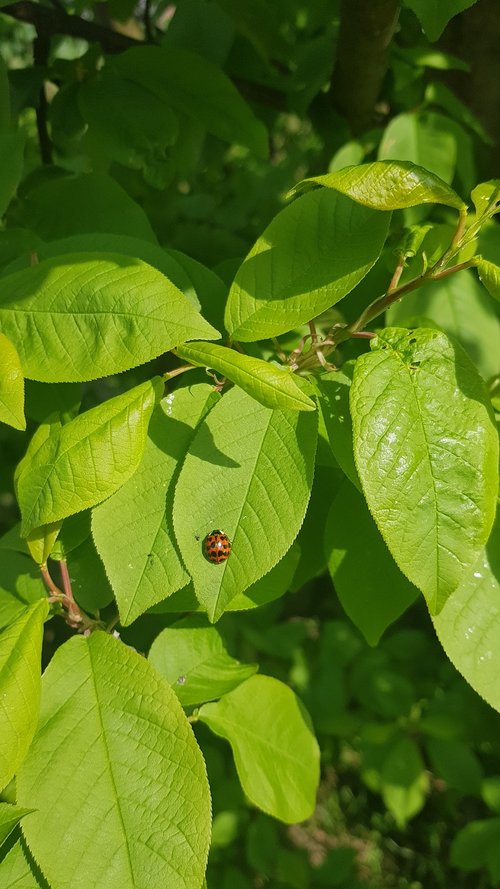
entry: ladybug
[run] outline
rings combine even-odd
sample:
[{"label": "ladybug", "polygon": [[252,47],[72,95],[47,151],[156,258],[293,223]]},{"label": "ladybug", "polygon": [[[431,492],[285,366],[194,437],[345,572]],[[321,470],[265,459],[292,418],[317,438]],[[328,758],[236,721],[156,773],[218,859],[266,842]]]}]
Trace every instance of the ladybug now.
[{"label": "ladybug", "polygon": [[204,541],[204,552],[207,559],[214,564],[219,564],[227,560],[231,552],[231,544],[227,535],[222,530],[213,530],[207,536]]}]

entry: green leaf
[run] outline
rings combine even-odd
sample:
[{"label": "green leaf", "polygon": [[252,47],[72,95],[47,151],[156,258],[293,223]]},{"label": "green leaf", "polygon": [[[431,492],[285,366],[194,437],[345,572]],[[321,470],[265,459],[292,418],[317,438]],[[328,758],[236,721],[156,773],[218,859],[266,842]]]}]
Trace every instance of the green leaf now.
[{"label": "green leaf", "polygon": [[150,662],[171,685],[183,707],[218,699],[239,685],[258,670],[258,664],[242,664],[227,653],[223,640],[216,628],[206,626],[203,618],[191,617],[180,621],[161,632],[154,641],[148,656]]},{"label": "green leaf", "polygon": [[103,561],[117,600],[122,625],[128,625],[149,608],[186,585],[189,577],[179,557],[172,525],[172,507],[175,484],[179,469],[196,426],[206,410],[217,397],[209,384],[199,384],[172,392],[166,396],[153,412],[142,460],[134,475],[112,496],[93,511],[92,530],[97,549]]},{"label": "green leaf", "polygon": [[54,522],[93,506],[110,496],[135,472],[142,458],[149,422],[155,403],[162,391],[162,380],[154,378],[87,411],[53,432],[37,450],[30,444],[26,457],[26,467],[18,479],[18,497],[23,519],[21,532],[25,537],[33,529],[50,522]]},{"label": "green leaf", "polygon": [[[199,889],[205,871],[210,829],[210,796],[203,758],[179,702],[167,682],[136,652],[102,631],[87,637],[74,637],[58,649],[43,677],[42,709],[37,733],[17,780],[18,801],[22,806],[27,801],[38,810],[24,823],[24,833],[30,848],[51,886],[72,888],[83,879],[86,889],[118,889],[147,889],[166,885],[175,889]],[[57,830],[47,830],[48,823],[59,825]],[[82,854],[86,863],[82,877]]]},{"label": "green leaf", "polygon": [[44,382],[65,382],[89,380],[119,372],[146,362],[190,338],[219,335],[196,311],[181,292],[156,270],[139,260],[113,254],[76,254],[46,260],[28,269],[3,278],[2,297],[0,303],[0,324],[17,346],[26,376]]},{"label": "green leaf", "polygon": [[60,532],[50,551],[50,558],[59,561],[65,559],[89,537],[90,533],[90,511],[85,511],[69,517],[62,523]]},{"label": "green leaf", "polygon": [[266,129],[255,116],[236,88],[219,66],[194,53],[169,45],[167,50],[153,46],[133,48],[108,61],[109,68],[145,87],[167,105],[201,123],[210,133],[229,143],[235,142],[247,147],[262,159],[268,158],[268,146]]},{"label": "green leaf", "polygon": [[0,846],[5,841],[15,827],[24,816],[30,814],[34,809],[24,808],[4,802],[0,802]]},{"label": "green leaf", "polygon": [[355,201],[369,208],[388,211],[408,208],[427,203],[438,203],[458,209],[464,208],[465,204],[457,194],[441,179],[428,170],[411,162],[410,158],[397,160],[380,160],[367,164],[351,166],[325,175],[309,178],[297,184],[293,191],[300,190],[309,183],[316,184],[338,191]]},{"label": "green leaf", "polygon": [[[445,185],[453,180],[457,158],[457,143],[450,129],[449,120],[439,113],[426,111],[403,113],[393,118],[387,127],[379,147],[378,157],[380,161],[387,160],[407,161],[425,168],[427,177],[438,178],[444,200],[429,199],[425,202],[441,203],[463,210],[465,206],[463,202],[453,190]],[[439,185],[437,191],[439,195]],[[415,203],[425,203],[420,201]]]},{"label": "green leaf", "polygon": [[327,566],[327,559],[323,548],[320,544],[324,536],[325,525],[331,504],[344,478],[342,472],[337,468],[321,466],[316,462],[314,481],[310,499],[305,519],[298,536],[296,545],[300,552],[300,558],[290,588],[292,592],[300,590],[308,581],[325,573]]},{"label": "green leaf", "polygon": [[25,430],[26,422],[24,414],[24,380],[21,363],[16,349],[6,336],[0,333],[0,421],[20,430]]},{"label": "green leaf", "polygon": [[20,132],[4,132],[0,134],[0,217],[3,216],[15,193],[23,172],[25,135]]},{"label": "green leaf", "polygon": [[453,866],[468,872],[489,866],[498,867],[498,852],[500,841],[500,818],[491,818],[482,820],[471,821],[456,834],[451,845],[450,861]]},{"label": "green leaf", "polygon": [[319,749],[305,708],[289,687],[275,679],[267,676],[257,675],[249,679],[217,702],[203,705],[199,712],[199,719],[218,735],[227,739],[231,745],[239,778],[244,791],[251,801],[265,812],[287,823],[295,823],[309,818],[314,809],[319,777]]},{"label": "green leaf", "polygon": [[403,829],[408,821],[421,810],[425,802],[425,796],[428,789],[429,779],[418,746],[411,738],[402,738],[392,748],[384,761],[382,769],[382,794],[385,804],[394,817],[399,828]]},{"label": "green leaf", "polygon": [[465,352],[437,331],[421,329],[409,331],[389,327],[371,342],[372,351],[357,359],[351,393],[355,460],[368,506],[396,562],[407,577],[423,592],[432,613],[439,612],[452,592],[457,589],[467,569],[473,565],[487,540],[493,524],[498,486],[498,439],[485,386]]},{"label": "green leaf", "polygon": [[[91,173],[77,176],[59,178],[46,182],[30,191],[23,201],[21,209],[21,220],[25,220],[25,225],[45,240],[53,240],[80,233],[91,232],[115,233],[140,238],[155,243],[157,242],[150,224],[143,210],[113,178],[100,173]],[[64,207],[64,213],[54,213],[54,207]]]},{"label": "green leaf", "polygon": [[175,353],[181,358],[195,365],[211,368],[221,373],[266,407],[287,410],[315,410],[315,404],[299,387],[296,383],[291,370],[263,360],[245,355],[225,347],[202,342],[176,347]]},{"label": "green leaf", "polygon": [[0,555],[0,629],[9,625],[21,615],[29,605],[46,596],[46,590],[41,577],[32,560],[26,555],[18,551],[3,548],[4,537],[0,542],[3,546]]},{"label": "green leaf", "polygon": [[2,742],[0,753],[0,787],[4,788],[16,773],[30,746],[37,724],[40,700],[40,666],[42,638],[44,623],[48,610],[47,600],[43,599],[33,604],[0,634],[0,735]]},{"label": "green leaf", "polygon": [[0,883],[4,889],[40,889],[40,885],[36,879],[27,860],[22,847],[21,842],[17,842],[10,850],[5,858],[0,863]]},{"label": "green leaf", "polygon": [[485,550],[481,553],[475,565],[468,569],[459,587],[449,599],[440,614],[433,617],[434,628],[447,656],[476,692],[480,695],[496,710],[500,713],[500,689],[496,678],[500,668],[500,521],[498,517]]},{"label": "green leaf", "polygon": [[[471,111],[467,105],[463,102],[444,84],[438,81],[429,84],[426,89],[425,94],[425,99],[427,103],[439,105],[452,117],[460,124],[467,127],[487,145],[492,145],[493,141],[478,119]],[[481,186],[476,186],[478,187],[472,191],[477,193]]]},{"label": "green leaf", "polygon": [[437,41],[449,21],[456,15],[475,4],[476,0],[439,0],[439,4],[433,0],[404,0],[405,4],[408,8],[412,9],[418,18],[427,36],[431,42]]},{"label": "green leaf", "polygon": [[[205,607],[212,622],[219,618],[232,599],[269,571],[289,549],[298,532],[304,517],[312,483],[317,431],[317,415],[312,412],[284,411],[265,408],[237,387],[224,396],[199,426],[186,457],[177,484],[174,503],[174,528],[183,560],[193,580],[197,598]],[[226,562],[211,564],[203,555],[203,539],[214,529],[223,529],[232,543],[232,551]]]},{"label": "green leaf", "polygon": [[491,296],[495,299],[500,302],[500,267],[493,263],[481,258],[477,262],[477,268],[480,280]]},{"label": "green leaf", "polygon": [[237,594],[230,602],[226,610],[233,611],[252,609],[271,602],[285,594],[290,589],[300,557],[300,549],[296,541],[279,562],[266,574],[241,593]]},{"label": "green leaf", "polygon": [[107,606],[113,599],[113,592],[106,574],[105,569],[90,535],[69,553],[67,561],[73,592],[77,602],[86,612],[95,613]]},{"label": "green leaf", "polygon": [[399,617],[412,603],[419,593],[400,571],[390,554],[369,512],[363,497],[351,484],[344,482],[332,503],[325,527],[325,548],[328,560],[328,567],[338,596],[345,611],[371,645],[376,645],[389,625]]},{"label": "green leaf", "polygon": [[471,197],[478,217],[493,215],[500,210],[500,180],[496,179],[481,183],[474,188],[471,193]]},{"label": "green leaf", "polygon": [[88,126],[86,137],[91,154],[102,155],[135,170],[141,170],[147,183],[158,188],[163,188],[170,184],[175,171],[172,161],[167,160],[166,149],[176,141],[179,128],[177,117],[169,107],[149,90],[133,80],[115,73],[107,66],[95,76],[84,81],[78,92],[78,107]]},{"label": "green leaf", "polygon": [[413,293],[406,294],[404,299],[393,304],[386,314],[386,325],[393,327],[430,327],[433,321],[449,336],[457,340],[467,353],[485,380],[500,372],[500,320],[495,311],[495,306],[470,270],[464,270],[442,280],[425,284]]},{"label": "green leaf", "polygon": [[482,776],[482,768],[479,760],[466,744],[456,739],[429,738],[426,743],[427,749],[433,770],[446,782],[447,788],[454,789],[464,794],[478,796],[480,792]]},{"label": "green leaf", "polygon": [[239,269],[230,290],[225,315],[225,325],[234,340],[249,341],[267,338],[290,330],[314,318],[346,296],[367,273],[379,256],[388,232],[390,216],[352,203],[350,199],[327,188],[304,195],[282,210],[273,220],[255,244]]},{"label": "green leaf", "polygon": [[317,384],[320,394],[319,402],[332,451],[342,471],[357,488],[361,487],[354,460],[353,448],[352,425],[349,403],[350,390],[354,368],[354,362],[348,361],[343,366],[341,370],[321,375],[317,380]]}]

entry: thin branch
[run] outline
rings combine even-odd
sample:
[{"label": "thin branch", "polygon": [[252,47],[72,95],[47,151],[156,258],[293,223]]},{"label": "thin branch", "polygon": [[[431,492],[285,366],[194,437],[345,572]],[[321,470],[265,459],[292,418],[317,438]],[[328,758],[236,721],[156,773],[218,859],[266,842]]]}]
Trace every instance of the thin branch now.
[{"label": "thin branch", "polygon": [[152,27],[151,14],[151,10],[152,0],[145,0],[144,11],[143,16],[143,20],[145,35],[148,43],[154,43],[155,40]]},{"label": "thin branch", "polygon": [[[52,145],[47,126],[48,104],[45,89],[45,81],[42,81],[39,94],[39,101],[36,110],[36,118],[41,160],[44,165],[50,165],[52,162]],[[45,70],[48,61],[50,46],[50,37],[45,33],[37,31],[37,36],[34,41],[33,48],[35,65]]]},{"label": "thin branch", "polygon": [[142,42],[102,26],[94,22],[87,21],[77,16],[70,15],[63,11],[36,3],[31,0],[18,0],[20,1],[1,7],[0,12],[21,21],[33,24],[39,35],[62,35],[81,38],[90,42],[99,43],[105,51],[111,53],[123,51],[133,46],[141,45]]},{"label": "thin branch", "polygon": [[179,367],[167,372],[163,374],[163,378],[166,382],[172,378],[191,370],[197,369],[197,365],[183,365]]}]

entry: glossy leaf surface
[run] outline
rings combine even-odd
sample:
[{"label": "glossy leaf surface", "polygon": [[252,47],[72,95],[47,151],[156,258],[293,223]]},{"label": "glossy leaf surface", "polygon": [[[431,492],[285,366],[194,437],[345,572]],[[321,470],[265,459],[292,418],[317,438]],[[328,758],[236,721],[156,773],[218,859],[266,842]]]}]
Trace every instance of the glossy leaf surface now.
[{"label": "glossy leaf surface", "polygon": [[432,613],[438,613],[451,593],[458,587],[466,571],[474,564],[490,533],[495,513],[498,484],[498,439],[485,386],[465,352],[437,331],[421,329],[410,331],[388,328],[371,342],[372,351],[357,359],[350,399],[353,422],[355,460],[369,508],[396,562],[407,577],[423,592]]}]

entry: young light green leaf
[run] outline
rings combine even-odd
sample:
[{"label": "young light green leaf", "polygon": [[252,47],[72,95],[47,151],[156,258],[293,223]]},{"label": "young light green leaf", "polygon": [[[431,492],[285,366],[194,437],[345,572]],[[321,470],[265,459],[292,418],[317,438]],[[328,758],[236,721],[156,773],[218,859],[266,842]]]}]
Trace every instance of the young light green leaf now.
[{"label": "young light green leaf", "polygon": [[315,404],[299,387],[296,383],[291,370],[260,359],[245,355],[225,347],[203,342],[178,347],[175,351],[177,355],[195,365],[208,367],[220,372],[263,405],[270,408],[280,408],[284,410],[315,410]]},{"label": "young light green leaf", "polygon": [[2,217],[15,193],[23,171],[25,137],[23,133],[19,132],[3,132],[0,136],[0,217]]},{"label": "young light green leaf", "polygon": [[2,297],[0,301],[0,322],[4,331],[16,342],[26,376],[44,382],[65,382],[89,380],[119,372],[146,362],[188,339],[200,336],[217,337],[218,333],[201,317],[178,289],[158,271],[140,260],[113,254],[77,253],[45,260],[30,268],[5,277],[2,283]]},{"label": "young light green leaf", "polygon": [[349,403],[349,398],[354,366],[354,362],[347,361],[340,370],[321,375],[316,382],[320,393],[319,402],[325,424],[329,442],[333,453],[340,467],[356,488],[361,489],[360,483],[354,460],[353,448],[352,425]]},{"label": "young light green leaf", "polygon": [[[87,637],[74,637],[58,649],[43,677],[42,709],[36,736],[17,780],[18,803],[28,802],[38,810],[22,826],[31,851],[51,885],[63,889],[148,889],[167,885],[173,889],[199,889],[205,870],[210,830],[210,794],[202,755],[178,700],[167,682],[136,652],[102,631]],[[48,822],[58,824],[58,830],[47,830]]]},{"label": "young light green leaf", "polygon": [[231,745],[239,778],[244,791],[251,801],[265,812],[287,823],[295,823],[309,818],[314,809],[319,777],[319,749],[307,712],[292,690],[282,682],[268,676],[256,675],[246,681],[216,703],[205,704],[200,708],[199,717],[216,734],[227,739]]},{"label": "young light green leaf", "polygon": [[[207,610],[211,621],[216,621],[232,599],[269,571],[289,549],[303,521],[311,489],[317,433],[317,415],[311,412],[284,411],[265,408],[240,389],[234,388],[224,396],[200,425],[187,454],[177,484],[174,503],[174,528],[183,560],[193,580],[197,597]],[[233,545],[228,561],[215,565],[203,557],[202,541],[214,529],[224,530]]]},{"label": "young light green leaf", "polygon": [[497,520],[485,549],[480,555],[475,565],[468,569],[459,587],[448,600],[440,614],[433,617],[434,628],[447,656],[476,692],[480,695],[496,710],[500,713],[500,689],[496,678],[500,669],[500,515]]},{"label": "young light green leaf", "polygon": [[475,4],[476,0],[440,0],[438,4],[433,0],[405,0],[405,5],[414,11],[420,22],[427,36],[431,42],[435,42],[441,35],[444,29],[450,20],[464,10]]},{"label": "young light green leaf", "polygon": [[9,851],[5,858],[0,863],[0,884],[3,889],[41,889],[40,885],[32,871],[25,855],[20,841],[18,841]]},{"label": "young light green leaf", "polygon": [[254,674],[258,668],[257,664],[242,664],[228,654],[222,638],[215,627],[206,626],[206,618],[188,617],[163,630],[155,639],[148,655],[149,662],[167,679],[184,707],[202,703],[220,698]]},{"label": "young light green leaf", "polygon": [[137,469],[144,449],[149,421],[156,402],[162,392],[163,384],[159,378],[154,378],[87,411],[53,432],[37,450],[30,445],[24,463],[25,468],[18,477],[17,492],[22,515],[22,535],[27,536],[31,530],[44,524],[54,522],[95,505],[114,493]]},{"label": "young light green leaf", "polygon": [[[24,808],[4,802],[0,802],[0,845],[5,841],[15,827],[24,816],[30,814],[34,809]],[[6,885],[2,883],[1,885]]]},{"label": "young light green leaf", "polygon": [[27,426],[24,414],[24,380],[22,368],[19,356],[14,346],[6,336],[0,333],[0,421],[20,430],[24,430]]},{"label": "young light green leaf", "polygon": [[500,302],[500,267],[493,263],[481,258],[477,262],[477,270],[481,281],[491,296]]},{"label": "young light green leaf", "polygon": [[40,697],[40,669],[41,649],[44,621],[48,612],[48,601],[44,599],[33,604],[20,615],[15,622],[5,629],[0,636],[0,736],[2,740],[0,751],[0,787],[4,788],[16,773],[30,746],[38,720]]},{"label": "young light green leaf", "polygon": [[353,203],[345,196],[325,188],[302,196],[279,213],[256,242],[238,271],[229,293],[225,315],[226,328],[234,340],[249,341],[267,338],[290,330],[316,317],[349,293],[367,273],[379,256],[388,232],[390,216]]},{"label": "young light green leaf", "polygon": [[500,210],[500,179],[479,183],[471,192],[471,198],[474,204],[478,217],[484,216],[485,214],[492,215]]},{"label": "young light green leaf", "polygon": [[268,142],[265,127],[255,116],[236,88],[221,68],[199,55],[169,44],[168,50],[155,46],[139,47],[130,49],[109,61],[110,68],[149,90],[167,105],[201,123],[209,132],[227,142],[235,142],[250,148],[258,157],[265,159],[268,155]]},{"label": "young light green leaf", "polygon": [[407,577],[423,592],[432,613],[439,612],[487,541],[494,519],[498,486],[498,438],[485,385],[464,351],[437,330],[388,328],[371,341],[372,351],[357,359],[351,393],[355,461],[369,508],[396,562]]},{"label": "young light green leaf", "polygon": [[209,384],[200,384],[178,390],[166,396],[153,412],[143,457],[137,471],[117,492],[93,511],[92,528],[95,543],[116,596],[122,625],[128,625],[149,608],[186,585],[190,578],[179,557],[172,525],[172,507],[175,483],[179,469],[196,426],[206,410],[217,397]]},{"label": "young light green leaf", "polygon": [[419,592],[400,571],[389,552],[369,512],[363,497],[353,486],[344,481],[331,506],[325,529],[325,549],[328,561],[328,568],[338,596],[345,611],[371,645],[376,645],[389,625],[399,617],[413,603]]},{"label": "young light green leaf", "polygon": [[459,196],[440,178],[428,170],[412,162],[404,160],[379,160],[371,163],[346,167],[338,171],[304,180],[294,187],[292,194],[310,184],[317,184],[337,191],[349,197],[353,200],[369,208],[388,211],[408,208],[427,203],[440,203],[460,210],[466,206]]}]

